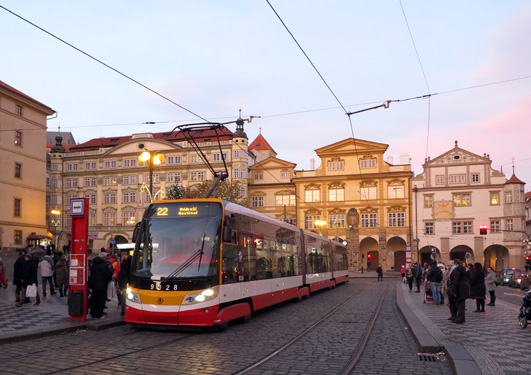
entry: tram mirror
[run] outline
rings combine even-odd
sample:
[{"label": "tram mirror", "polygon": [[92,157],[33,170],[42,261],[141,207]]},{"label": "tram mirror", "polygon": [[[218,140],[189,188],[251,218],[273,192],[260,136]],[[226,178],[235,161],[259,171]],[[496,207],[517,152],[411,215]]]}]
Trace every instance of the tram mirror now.
[{"label": "tram mirror", "polygon": [[232,235],[232,229],[230,226],[226,225],[225,225],[223,229],[223,242],[232,243],[233,236]]},{"label": "tram mirror", "polygon": [[137,238],[141,223],[142,222],[139,222],[135,225],[132,237],[132,242],[135,243],[136,243]]}]

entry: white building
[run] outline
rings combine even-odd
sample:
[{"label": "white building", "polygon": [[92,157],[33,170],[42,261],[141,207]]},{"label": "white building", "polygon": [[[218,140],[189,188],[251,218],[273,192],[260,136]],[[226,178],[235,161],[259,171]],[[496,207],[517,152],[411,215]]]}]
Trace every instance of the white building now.
[{"label": "white building", "polygon": [[[423,166],[424,172],[413,178],[413,208],[414,222],[413,235],[418,245],[416,249],[422,262],[429,262],[434,252],[438,261],[446,262],[451,259],[460,259],[470,263],[479,262],[498,271],[505,267],[524,267],[526,242],[524,183],[514,175],[507,181],[503,172],[492,169],[489,155],[480,156],[459,148],[456,140],[454,148],[434,159],[427,158]],[[480,234],[480,226],[486,226],[486,234]]]}]

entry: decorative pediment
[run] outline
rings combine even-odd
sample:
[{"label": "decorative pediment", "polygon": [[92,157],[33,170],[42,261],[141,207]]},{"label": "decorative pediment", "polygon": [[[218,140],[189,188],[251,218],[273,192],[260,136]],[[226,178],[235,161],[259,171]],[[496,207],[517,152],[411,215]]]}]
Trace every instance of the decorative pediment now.
[{"label": "decorative pediment", "polygon": [[488,155],[481,156],[460,148],[457,145],[457,140],[453,149],[437,157],[432,160],[428,160],[427,163],[430,167],[441,166],[465,164],[490,164],[491,161]]},{"label": "decorative pediment", "polygon": [[333,182],[328,185],[328,189],[344,189],[345,185],[344,183],[340,182]]},{"label": "decorative pediment", "polygon": [[261,191],[255,191],[257,192],[253,192],[249,195],[252,196],[266,196],[267,194],[265,192]]},{"label": "decorative pediment", "polygon": [[406,210],[406,208],[401,206],[393,206],[388,208],[388,212],[405,212]]},{"label": "decorative pediment", "polygon": [[282,195],[293,195],[296,193],[293,191],[286,190],[282,190],[274,193],[275,196]]},{"label": "decorative pediment", "polygon": [[305,216],[316,215],[321,215],[321,211],[315,210],[316,209],[312,209],[310,210],[304,211]]},{"label": "decorative pediment", "polygon": [[363,156],[359,157],[360,160],[364,160],[375,159],[376,157],[369,153],[364,154]]},{"label": "decorative pediment", "polygon": [[360,155],[364,154],[375,155],[381,155],[387,150],[388,146],[387,144],[372,142],[360,139],[349,138],[315,150],[317,154],[320,158],[328,157],[338,157],[341,155]]},{"label": "decorative pediment", "polygon": [[362,181],[360,184],[360,185],[362,188],[365,187],[370,187],[377,186],[377,181]]},{"label": "decorative pediment", "polygon": [[405,180],[395,179],[392,180],[386,182],[388,183],[386,184],[391,185],[398,185],[403,186],[405,184]]},{"label": "decorative pediment", "polygon": [[345,214],[346,210],[345,209],[335,208],[333,209],[328,211],[329,216],[330,215],[334,215]]},{"label": "decorative pediment", "polygon": [[360,210],[361,213],[377,213],[379,209],[375,208],[369,206],[367,207],[366,207]]},{"label": "decorative pediment", "polygon": [[304,189],[307,190],[320,190],[321,188],[321,186],[317,184],[311,184],[307,185],[304,185]]}]

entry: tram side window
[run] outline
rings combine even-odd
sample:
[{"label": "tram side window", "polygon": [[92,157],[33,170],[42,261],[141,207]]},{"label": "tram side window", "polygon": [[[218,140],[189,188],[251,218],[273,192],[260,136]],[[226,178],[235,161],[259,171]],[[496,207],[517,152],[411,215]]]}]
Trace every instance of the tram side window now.
[{"label": "tram side window", "polygon": [[242,249],[243,263],[243,275],[245,281],[252,280],[256,279],[257,269],[256,264],[257,260],[256,249],[252,244],[252,238],[247,236],[247,247]]},{"label": "tram side window", "polygon": [[272,274],[271,263],[270,255],[268,251],[256,249],[256,279],[264,279],[273,278]]},{"label": "tram side window", "polygon": [[314,273],[318,273],[327,272],[329,269],[328,262],[329,264],[329,257],[325,254],[324,249],[315,248],[313,247],[308,248],[310,272]]},{"label": "tram side window", "polygon": [[237,246],[224,244],[223,247],[222,270],[223,274],[223,283],[225,284],[238,282],[238,257]]},{"label": "tram side window", "polygon": [[344,270],[348,269],[348,262],[347,258],[346,249],[341,247],[337,246],[335,250],[334,259],[334,270]]}]

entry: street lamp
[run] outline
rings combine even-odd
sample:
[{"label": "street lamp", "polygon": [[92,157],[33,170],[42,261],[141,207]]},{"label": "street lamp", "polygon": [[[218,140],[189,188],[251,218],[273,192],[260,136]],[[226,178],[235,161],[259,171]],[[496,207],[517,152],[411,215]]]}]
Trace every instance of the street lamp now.
[{"label": "street lamp", "polygon": [[57,231],[57,227],[60,223],[60,218],[61,212],[58,210],[52,210],[51,213],[53,216],[52,220],[51,221],[52,226],[54,229],[53,234],[54,246],[56,249],[57,244],[56,235]]},{"label": "street lamp", "polygon": [[322,220],[318,220],[314,222],[316,226],[320,227],[320,235],[322,235],[322,229],[327,223],[326,221]]},{"label": "street lamp", "polygon": [[144,151],[139,155],[138,160],[143,163],[147,162],[148,166],[149,176],[149,194],[152,201],[153,181],[153,170],[155,165],[159,165],[164,159],[164,155],[160,153],[156,152],[151,152],[145,148]]}]

